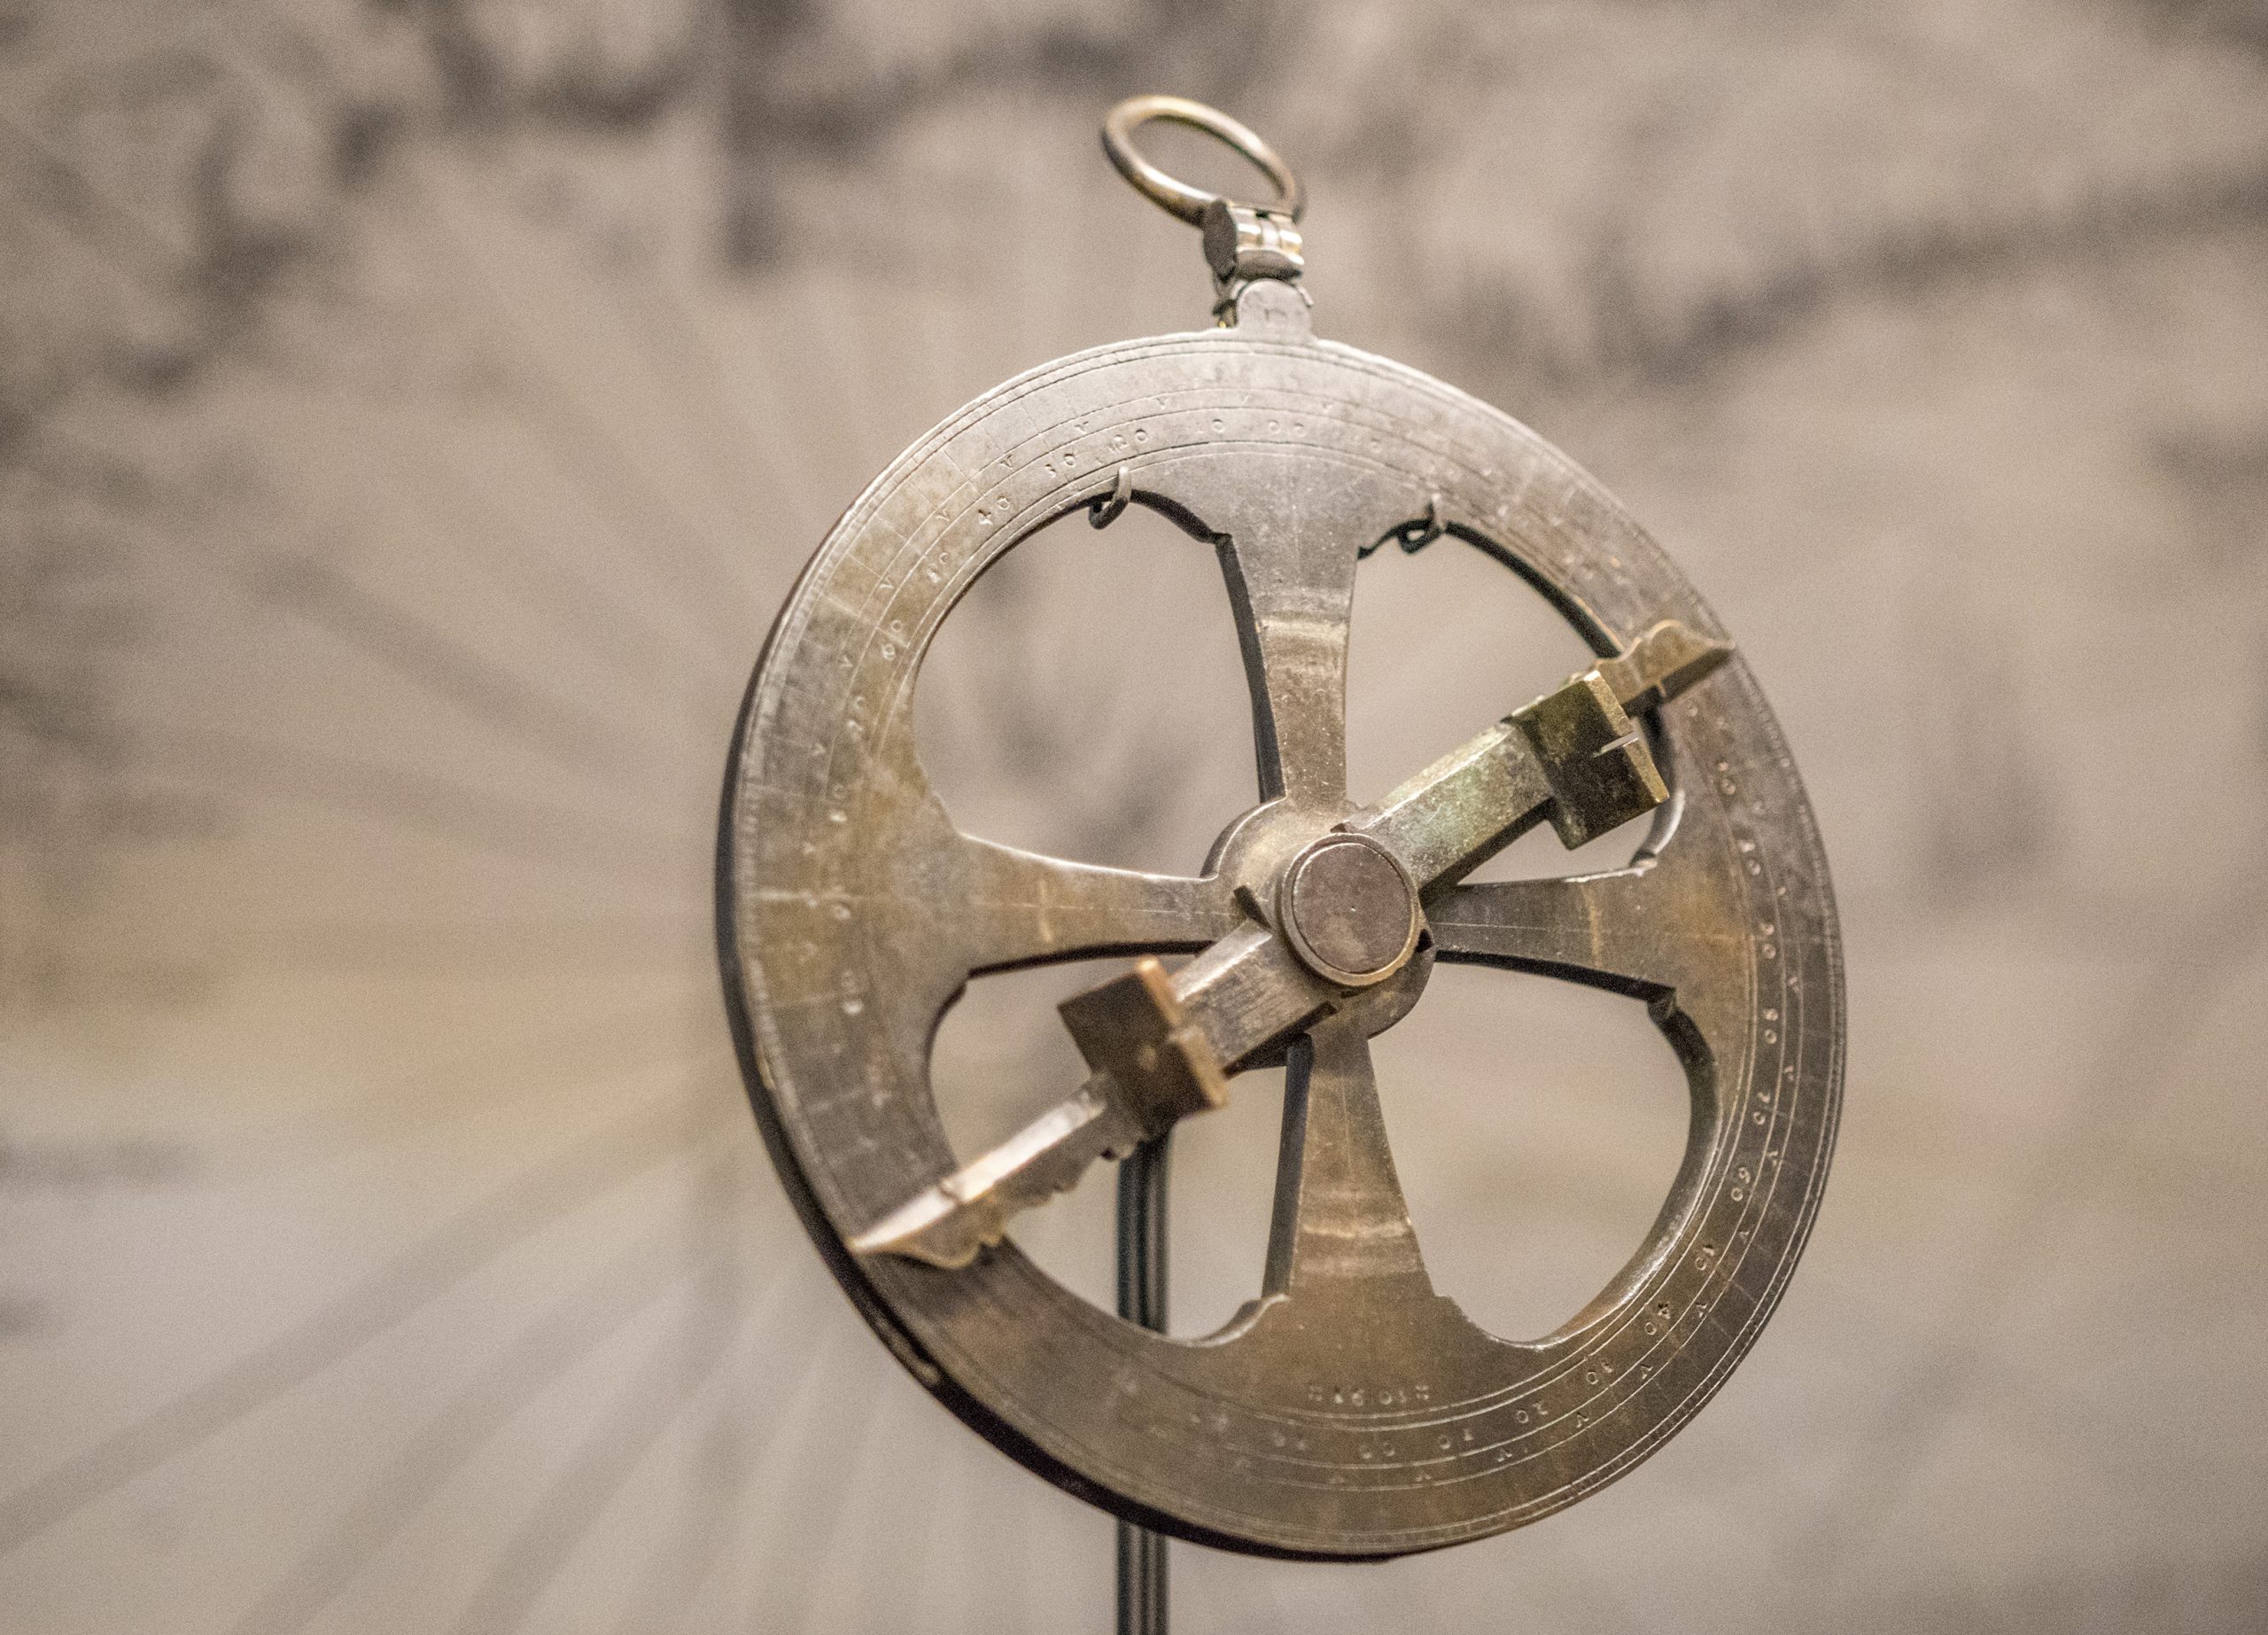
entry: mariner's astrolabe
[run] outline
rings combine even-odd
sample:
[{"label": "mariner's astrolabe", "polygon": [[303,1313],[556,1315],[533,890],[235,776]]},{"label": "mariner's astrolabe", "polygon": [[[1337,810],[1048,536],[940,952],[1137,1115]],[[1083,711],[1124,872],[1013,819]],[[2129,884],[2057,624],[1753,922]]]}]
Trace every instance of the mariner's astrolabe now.
[{"label": "mariner's astrolabe", "polygon": [[[1839,942],[1824,855],[1789,751],[1731,638],[1661,550],[1576,463],[1513,419],[1418,371],[1316,337],[1304,290],[1299,182],[1253,132],[1200,104],[1142,97],[1112,111],[1104,145],[1132,184],[1201,231],[1217,294],[1215,329],[1105,346],[1036,368],[964,407],[897,458],[827,534],[781,614],[757,664],[731,753],[719,850],[720,938],[729,1000],[756,1114],[812,1235],[844,1289],[902,1363],[968,1424],[1050,1481],[1159,1531],[1253,1553],[1320,1558],[1384,1557],[1486,1537],[1563,1507],[1631,1468],[1695,1414],[1754,1342],[1792,1271],[1821,1197],[1837,1124],[1844,1030]],[[932,639],[973,583],[1023,539],[1082,509],[1104,527],[1144,505],[1218,550],[1247,661],[1259,796],[1187,877],[1145,874],[1010,849],[958,830],[914,752],[913,700]],[[1693,1112],[1684,1162],[1643,1247],[1597,1296],[1540,1340],[1492,1335],[1433,1289],[1394,1173],[1367,1041],[1418,1007],[1442,961],[1536,972],[1643,999],[1687,1070]],[[1275,1211],[1262,1293],[1216,1335],[1177,1339],[1101,1312],[1016,1250],[1013,1218],[1232,1097],[1240,1070],[1289,1065]],[[1356,563],[1383,545],[1479,549],[1545,596],[1598,661],[1366,806],[1347,796],[1344,684]],[[928,1082],[936,1024],[975,974],[1119,954],[1129,969],[1061,1008],[1091,1076],[1025,1131],[964,1165],[950,1148]],[[1185,187],[1145,160],[1131,136],[1153,118],[1211,131],[1267,173],[1275,199],[1248,206]],[[1627,864],[1571,877],[1476,883],[1468,876],[1520,834],[1547,822],[1567,846],[1627,831]]]}]

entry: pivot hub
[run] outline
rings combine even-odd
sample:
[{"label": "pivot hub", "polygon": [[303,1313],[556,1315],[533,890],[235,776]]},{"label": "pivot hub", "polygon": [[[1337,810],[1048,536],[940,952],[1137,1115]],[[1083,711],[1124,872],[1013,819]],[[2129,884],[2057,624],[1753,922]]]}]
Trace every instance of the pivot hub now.
[{"label": "pivot hub", "polygon": [[1281,928],[1294,954],[1313,971],[1339,985],[1356,989],[1381,981],[1403,967],[1417,946],[1423,923],[1415,887],[1405,868],[1382,845],[1359,834],[1327,834],[1295,857],[1281,876],[1277,901]]}]

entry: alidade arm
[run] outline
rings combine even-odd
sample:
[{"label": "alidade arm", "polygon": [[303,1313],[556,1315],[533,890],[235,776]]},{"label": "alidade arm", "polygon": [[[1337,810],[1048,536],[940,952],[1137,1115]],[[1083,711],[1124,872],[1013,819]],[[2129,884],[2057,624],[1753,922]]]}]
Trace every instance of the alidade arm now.
[{"label": "alidade arm", "polygon": [[[1224,1103],[1229,1074],[1339,1006],[1349,990],[1313,972],[1269,925],[1251,923],[1221,938],[1169,977],[1155,958],[1144,957],[1129,974],[1066,1001],[1060,1010],[1092,1072],[1082,1088],[1001,1144],[912,1199],[850,1241],[855,1253],[892,1253],[944,1267],[965,1265],[1004,1234],[1008,1218],[1070,1187],[1096,1159],[1121,1156],[1185,1117]],[[1380,845],[1398,860],[1423,896],[1448,887],[1540,821],[1549,821],[1570,849],[1655,807],[1667,790],[1632,713],[1653,710],[1715,671],[1733,650],[1666,620],[1626,650],[1531,703],[1338,826]]]},{"label": "alidade arm", "polygon": [[1548,820],[1570,850],[1659,805],[1667,791],[1633,714],[1649,712],[1705,678],[1731,656],[1731,646],[1697,636],[1680,622],[1664,620],[1630,646],[1521,709],[1428,767],[1340,827],[1381,842],[1395,853],[1425,894],[1454,884],[1540,821]]}]

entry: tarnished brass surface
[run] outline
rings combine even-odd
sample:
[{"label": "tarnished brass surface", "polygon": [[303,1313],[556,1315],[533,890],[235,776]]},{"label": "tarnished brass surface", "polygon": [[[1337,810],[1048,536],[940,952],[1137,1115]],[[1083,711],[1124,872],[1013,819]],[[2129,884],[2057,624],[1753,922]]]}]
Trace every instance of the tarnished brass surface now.
[{"label": "tarnished brass surface", "polygon": [[[756,667],[728,768],[720,858],[720,938],[735,1027],[758,1120],[812,1236],[853,1300],[905,1365],[968,1423],[1050,1480],[1151,1527],[1236,1549],[1322,1557],[1386,1556],[1483,1537],[1558,1509],[1630,1468],[1699,1409],[1753,1341],[1795,1264],[1823,1186],[1838,1106],[1843,1022],[1839,950],[1825,862],[1796,772],[1757,686],[1698,596],[1613,501],[1566,457],[1507,417],[1415,370],[1314,338],[1289,273],[1231,287],[1226,328],[1105,346],[1044,365],[973,402],[907,450],[837,523],[795,589]],[[914,753],[912,703],[928,645],[959,596],[1020,539],[1082,508],[1103,524],[1129,503],[1148,506],[1217,548],[1243,641],[1255,720],[1260,797],[1190,877],[1143,875],[1013,850],[957,831]],[[1644,998],[1688,1070],[1693,1106],[1689,1151],[1651,1236],[1607,1289],[1541,1340],[1489,1335],[1432,1289],[1388,1153],[1366,1039],[1410,1012],[1438,960],[1534,970]],[[1010,1215],[1075,1182],[1087,1166],[1234,1091],[1222,1073],[1285,1058],[1292,1068],[1264,1290],[1223,1331],[1194,1343],[1146,1331],[1066,1291],[1001,1237]],[[1345,792],[1344,669],[1355,562],[1382,541],[1452,538],[1488,553],[1550,597],[1604,661],[1359,811]],[[1197,955],[1170,977],[1153,965],[1066,1008],[1095,1077],[1032,1126],[958,1173],[928,1085],[935,1025],[973,974],[1107,954]],[[1570,846],[1651,812],[1628,866],[1579,877],[1468,884],[1463,877],[1520,830],[1547,820]]]}]

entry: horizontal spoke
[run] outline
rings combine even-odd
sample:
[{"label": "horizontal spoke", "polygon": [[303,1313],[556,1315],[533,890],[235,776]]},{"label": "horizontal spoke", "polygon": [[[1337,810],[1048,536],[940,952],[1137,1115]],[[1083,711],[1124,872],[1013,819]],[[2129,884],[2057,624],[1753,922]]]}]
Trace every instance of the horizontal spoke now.
[{"label": "horizontal spoke", "polygon": [[1429,904],[1427,915],[1440,958],[1532,970],[1568,977],[1648,999],[1676,986],[1676,960],[1664,940],[1643,873],[1635,872],[1460,884],[1441,893]]},{"label": "horizontal spoke", "polygon": [[1674,847],[1652,866],[1593,876],[1462,884],[1449,889],[1428,904],[1427,915],[1441,960],[1532,971],[1578,981],[1646,1000],[1665,1023],[1674,1015],[1687,1018],[1711,1055],[1720,1058],[1738,1039],[1748,1012],[1750,944],[1732,888],[1705,869],[1679,861]]},{"label": "horizontal spoke", "polygon": [[1029,853],[963,835],[927,790],[903,801],[874,840],[872,884],[859,908],[875,957],[877,979],[873,995],[889,1014],[898,1052],[909,1066],[926,1060],[929,1033],[943,1008],[971,977],[1043,964],[1120,954],[1188,953],[1202,949],[1236,926],[1241,918],[1227,889],[1216,881],[1115,869]]},{"label": "horizontal spoke", "polygon": [[1118,954],[1197,952],[1234,927],[1241,919],[1228,889],[1217,881],[1119,869],[1037,853],[966,835],[956,828],[918,767],[908,762],[895,770],[904,791],[873,838],[874,888],[866,912],[888,928],[888,952],[894,962],[949,976],[948,992],[972,975]]},{"label": "horizontal spoke", "polygon": [[968,974],[1116,954],[1196,952],[1235,927],[1240,919],[1228,891],[1214,880],[1147,874],[1076,862],[964,837],[952,857],[949,900],[932,903],[942,929],[957,917],[956,945]]}]

